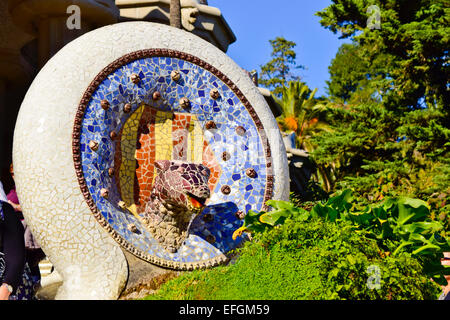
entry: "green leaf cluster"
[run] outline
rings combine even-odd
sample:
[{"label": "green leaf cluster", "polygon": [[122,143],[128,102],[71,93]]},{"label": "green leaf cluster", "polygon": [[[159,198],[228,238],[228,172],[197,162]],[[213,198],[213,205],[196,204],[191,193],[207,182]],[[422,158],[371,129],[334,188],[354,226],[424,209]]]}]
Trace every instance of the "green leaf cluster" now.
[{"label": "green leaf cluster", "polygon": [[[357,230],[350,221],[339,219],[332,221],[312,216],[307,222],[300,221],[296,215],[287,220],[281,227],[265,232],[256,238],[267,248],[278,247],[284,248],[288,252],[314,252],[316,259],[320,261],[320,273],[323,286],[319,298],[332,299],[348,299],[352,300],[365,299],[434,299],[439,291],[434,283],[430,281],[418,259],[407,253],[396,256],[386,253],[376,240],[372,239],[367,230]],[[374,289],[367,285],[370,280],[370,269],[373,265],[379,269],[380,283],[379,289]],[[345,205],[347,194],[340,198],[344,202],[340,205],[338,199],[333,200],[335,206]]]},{"label": "green leaf cluster", "polygon": [[233,235],[233,240],[240,236],[245,232],[250,233],[261,233],[268,229],[278,225],[283,224],[286,219],[294,215],[302,217],[307,220],[309,216],[309,212],[303,208],[295,206],[292,202],[270,200],[265,203],[275,209],[268,212],[261,211],[261,212],[250,210],[244,218],[242,227],[235,231]]},{"label": "green leaf cluster", "polygon": [[[265,228],[250,228],[245,231],[256,233],[265,231],[269,228],[282,224],[289,218],[294,217],[299,222],[304,222],[311,218],[316,219],[323,219],[331,222],[344,221],[351,223],[360,236],[376,240],[381,248],[396,257],[406,252],[419,260],[426,274],[440,284],[447,284],[444,276],[450,274],[450,268],[446,268],[441,265],[440,259],[443,258],[443,253],[450,250],[450,242],[444,231],[444,226],[441,222],[431,220],[429,206],[425,201],[405,197],[389,198],[375,205],[362,205],[356,201],[351,190],[346,190],[330,198],[324,203],[318,203],[309,211],[295,206],[289,202],[271,200],[268,204],[276,210],[259,213],[259,224]],[[264,216],[268,217],[262,220]]]},{"label": "green leaf cluster", "polygon": [[[343,38],[351,38],[359,52],[355,61],[359,65],[351,71],[349,80],[357,80],[352,83],[358,84],[364,74],[379,81],[377,87],[382,89],[383,102],[391,109],[403,110],[407,107],[419,107],[425,104],[430,108],[437,108],[448,112],[450,107],[450,96],[448,92],[448,84],[450,70],[448,48],[450,33],[450,8],[447,0],[389,0],[385,1],[377,0],[333,0],[332,4],[316,14],[321,18],[320,23],[326,28],[339,35]],[[371,28],[368,24],[373,11],[368,10],[370,6],[375,6],[379,9],[380,19],[380,28]],[[346,59],[341,59],[334,64],[345,68],[342,62]],[[334,91],[334,86],[330,85],[330,91]],[[351,55],[355,52],[350,50],[347,55]],[[340,72],[341,76],[345,77],[344,73]],[[351,86],[349,92],[355,88]],[[381,79],[376,77],[382,75]]]},{"label": "green leaf cluster", "polygon": [[333,132],[323,132],[310,138],[315,147],[311,158],[320,166],[329,168],[329,175],[333,191],[351,188],[359,195],[371,202],[379,201],[386,197],[403,196],[422,199],[430,204],[433,217],[446,223],[446,229],[449,230],[450,177],[450,150],[449,145],[450,131],[445,114],[439,110],[427,109],[410,111],[400,114],[386,108],[380,103],[373,102],[353,105],[343,105],[329,104],[326,120]]},{"label": "green leaf cluster", "polygon": [[[428,278],[418,260],[407,253],[397,256],[387,255],[378,245],[377,241],[365,236],[366,231],[355,232],[354,226],[349,221],[337,220],[333,222],[320,218],[310,218],[306,222],[301,214],[287,217],[283,224],[275,226],[255,235],[254,240],[245,244],[238,252],[238,258],[228,265],[209,270],[186,273],[167,283],[157,292],[147,299],[214,300],[326,300],[339,299],[362,300],[408,300],[437,299],[440,292],[439,287]],[[374,267],[379,268],[379,288],[374,288],[369,285],[372,275],[369,268]],[[281,203],[271,203],[281,209],[285,206]],[[287,211],[293,208],[286,204]]]}]

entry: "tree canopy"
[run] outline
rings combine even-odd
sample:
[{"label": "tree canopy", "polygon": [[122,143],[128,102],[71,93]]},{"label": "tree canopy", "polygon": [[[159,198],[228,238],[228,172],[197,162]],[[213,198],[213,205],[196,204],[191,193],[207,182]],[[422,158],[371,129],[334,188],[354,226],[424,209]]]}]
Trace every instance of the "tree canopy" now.
[{"label": "tree canopy", "polygon": [[[449,81],[450,77],[448,48],[450,33],[450,8],[447,0],[389,0],[379,1],[357,0],[333,0],[333,4],[317,13],[321,20],[322,25],[333,32],[339,34],[341,38],[351,38],[360,52],[359,57],[364,57],[362,65],[377,69],[383,73],[383,86],[387,89],[384,94],[384,101],[386,106],[392,108],[420,108],[424,107],[444,109],[448,113],[450,106]],[[373,5],[377,6],[380,19],[379,28],[371,28],[368,23],[374,15],[373,10],[368,10]],[[380,66],[380,56],[383,63]]]},{"label": "tree canopy", "polygon": [[407,196],[419,198],[430,203],[434,217],[445,221],[447,228],[450,224],[450,186],[448,178],[450,171],[450,138],[449,65],[448,48],[450,8],[444,0],[430,1],[398,1],[334,0],[331,5],[317,13],[323,26],[343,38],[349,38],[351,43],[342,44],[329,67],[330,79],[327,83],[328,97],[314,98],[314,91],[301,82],[293,72],[298,66],[294,49],[297,44],[283,38],[272,40],[272,60],[262,67],[262,84],[273,89],[283,109],[283,115],[277,119],[282,130],[297,132],[297,146],[308,150],[318,170],[315,179],[326,192],[336,192],[345,188],[350,188],[367,201],[378,201],[390,196]]},{"label": "tree canopy", "polygon": [[297,43],[289,41],[282,37],[278,37],[275,39],[269,41],[272,47],[272,54],[271,52],[272,60],[261,67],[261,75],[260,84],[272,90],[277,97],[281,98],[282,87],[287,85],[289,81],[300,81],[300,76],[294,72],[294,70],[304,68],[303,66],[297,65],[296,58],[296,53],[294,49]]}]

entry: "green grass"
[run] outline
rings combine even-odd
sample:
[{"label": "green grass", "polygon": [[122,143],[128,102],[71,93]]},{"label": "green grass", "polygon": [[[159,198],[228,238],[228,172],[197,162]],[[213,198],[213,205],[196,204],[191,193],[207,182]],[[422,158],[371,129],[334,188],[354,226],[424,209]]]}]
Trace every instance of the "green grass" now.
[{"label": "green grass", "polygon": [[312,254],[302,255],[300,250],[297,255],[288,255],[280,248],[267,251],[261,246],[252,246],[238,260],[235,264],[204,271],[195,271],[191,273],[187,273],[163,286],[157,294],[148,297],[148,299],[181,300],[254,300],[303,299],[311,298],[313,292],[320,292],[321,284],[318,261],[314,260]]}]

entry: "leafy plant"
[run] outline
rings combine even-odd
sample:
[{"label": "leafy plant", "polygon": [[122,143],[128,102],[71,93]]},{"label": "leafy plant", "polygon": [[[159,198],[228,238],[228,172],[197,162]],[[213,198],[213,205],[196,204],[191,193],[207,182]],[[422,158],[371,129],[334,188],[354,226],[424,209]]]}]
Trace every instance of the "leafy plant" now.
[{"label": "leafy plant", "polygon": [[[387,300],[418,299],[436,299],[441,289],[425,275],[419,261],[408,254],[403,254],[397,257],[385,254],[374,239],[365,236],[366,231],[355,232],[354,227],[349,221],[337,220],[333,222],[320,218],[310,218],[304,222],[305,216],[294,214],[275,227],[266,228],[264,232],[256,233],[253,241],[246,242],[243,248],[238,250],[239,256],[233,263],[209,270],[189,272],[167,283],[157,292],[147,299],[172,299],[245,300],[289,299],[322,300],[342,299],[361,300],[383,299]],[[375,265],[379,269],[379,287],[374,288],[369,285],[371,274],[367,271]],[[285,210],[294,212],[289,204]]]},{"label": "leafy plant", "polygon": [[[305,83],[298,81],[290,81],[280,88],[281,99],[276,99],[282,110],[282,115],[277,118],[277,121],[281,130],[287,133],[295,133],[296,141],[296,147],[300,148],[308,152],[313,152],[315,148],[311,138],[323,132],[332,132],[331,127],[323,120],[325,111],[327,110],[326,106],[320,103],[319,100],[314,98],[317,89],[311,90]],[[331,185],[327,168],[323,165],[319,165],[313,174],[319,177],[324,183],[326,191],[330,191]]]},{"label": "leafy plant", "polygon": [[233,238],[234,240],[245,232],[252,233],[261,233],[277,225],[283,224],[286,219],[294,215],[299,215],[302,219],[307,220],[309,216],[309,212],[306,210],[296,206],[292,202],[270,200],[266,202],[266,204],[276,209],[268,212],[260,211],[262,212],[257,212],[250,210],[244,218],[243,226],[236,230],[233,234]]},{"label": "leafy plant", "polygon": [[426,202],[419,199],[414,199],[405,197],[387,198],[380,203],[374,205],[358,204],[355,199],[351,190],[345,190],[330,198],[324,203],[317,203],[310,212],[289,202],[279,201],[271,201],[267,203],[276,210],[261,213],[252,212],[249,218],[239,230],[241,232],[261,233],[275,226],[283,224],[288,218],[296,217],[297,221],[304,222],[311,218],[323,219],[331,222],[344,221],[351,222],[357,232],[364,232],[364,236],[376,240],[382,248],[394,256],[399,256],[404,253],[410,254],[418,259],[424,267],[424,272],[438,283],[443,284],[447,283],[444,276],[450,274],[450,268],[442,266],[440,262],[444,252],[450,251],[450,240],[446,237],[443,224],[439,221],[431,220],[429,206]]},{"label": "leafy plant", "polygon": [[353,198],[351,190],[345,190],[340,194],[331,198],[324,204],[317,204],[311,211],[311,215],[321,217],[333,221],[339,218],[350,221],[362,230],[368,231],[369,235],[380,241],[381,246],[393,250],[392,255],[396,256],[403,252],[410,253],[421,261],[427,274],[440,284],[448,284],[443,275],[450,275],[450,269],[441,265],[440,260],[445,252],[450,251],[450,241],[445,237],[443,224],[438,221],[431,221],[429,206],[425,201],[405,197],[387,198],[381,204],[359,208],[356,203],[352,203]]}]

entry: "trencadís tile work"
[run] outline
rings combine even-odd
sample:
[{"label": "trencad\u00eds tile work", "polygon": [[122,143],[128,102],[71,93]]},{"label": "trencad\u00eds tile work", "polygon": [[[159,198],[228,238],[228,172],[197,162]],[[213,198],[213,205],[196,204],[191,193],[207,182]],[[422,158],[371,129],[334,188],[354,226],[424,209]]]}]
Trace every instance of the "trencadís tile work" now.
[{"label": "trencad\u00eds tile work", "polygon": [[[271,154],[261,122],[251,106],[239,90],[220,72],[197,58],[180,52],[156,49],[139,51],[123,57],[104,69],[91,84],[82,100],[74,128],[74,158],[83,192],[98,221],[125,247],[133,253],[150,262],[174,267],[179,264],[192,263],[215,265],[224,259],[224,254],[239,245],[243,239],[232,240],[232,234],[242,223],[242,212],[265,209],[264,202],[272,196],[273,180]],[[182,247],[175,253],[170,253],[163,249],[139,220],[149,199],[155,175],[154,162],[159,160],[179,160],[203,164],[211,170],[209,184],[211,195],[204,210],[192,223],[189,236]]]}]

